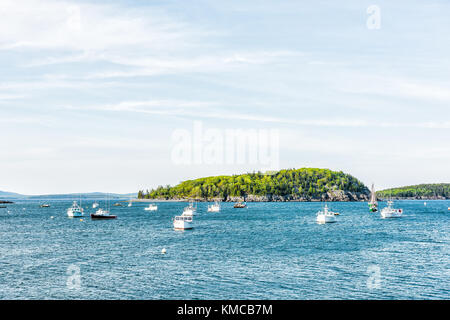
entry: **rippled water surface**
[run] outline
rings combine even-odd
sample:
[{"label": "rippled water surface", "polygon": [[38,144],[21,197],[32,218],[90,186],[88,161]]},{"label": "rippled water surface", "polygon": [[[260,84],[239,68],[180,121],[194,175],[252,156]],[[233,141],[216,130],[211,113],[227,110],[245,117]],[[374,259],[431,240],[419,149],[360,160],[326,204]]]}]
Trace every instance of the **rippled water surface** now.
[{"label": "rippled water surface", "polygon": [[[0,211],[0,299],[265,299],[450,299],[450,210],[450,201],[429,201],[426,207],[422,201],[397,201],[396,206],[404,209],[405,213],[401,219],[383,220],[376,214],[369,214],[366,203],[332,203],[332,209],[341,213],[336,224],[321,225],[315,224],[315,213],[323,205],[319,203],[249,203],[247,209],[233,209],[231,203],[223,203],[221,213],[206,213],[206,203],[198,204],[198,215],[194,217],[195,228],[190,231],[173,231],[171,219],[175,214],[180,214],[186,203],[160,203],[158,212],[143,211],[146,204],[136,204],[132,207],[112,207],[111,212],[118,215],[118,220],[104,221],[92,221],[86,216],[83,221],[68,218],[65,212],[71,202],[49,201],[51,208],[40,208],[37,202],[26,201],[15,203]],[[80,282],[73,282],[73,274],[79,266]],[[83,206],[91,208],[92,202],[84,202]],[[167,248],[167,254],[161,254],[161,248]],[[89,213],[94,209],[85,209]]]}]

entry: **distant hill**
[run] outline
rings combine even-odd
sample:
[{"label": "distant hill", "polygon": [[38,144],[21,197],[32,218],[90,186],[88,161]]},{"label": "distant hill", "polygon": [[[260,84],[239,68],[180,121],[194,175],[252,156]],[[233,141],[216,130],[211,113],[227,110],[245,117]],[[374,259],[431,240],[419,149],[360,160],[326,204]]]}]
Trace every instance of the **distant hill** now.
[{"label": "distant hill", "polygon": [[59,194],[37,195],[24,195],[15,193],[0,191],[0,200],[13,200],[11,199],[20,200],[27,200],[25,199],[32,200],[43,199],[66,200],[77,199],[81,197],[83,199],[104,199],[107,197],[111,199],[124,199],[132,197],[134,198],[138,197],[136,193],[122,194],[113,194],[97,192],[92,193],[72,194]]},{"label": "distant hill", "polygon": [[0,199],[20,199],[26,197],[26,196],[20,194],[9,192],[0,191]]},{"label": "distant hill", "polygon": [[391,197],[397,199],[450,199],[450,183],[442,183],[438,184],[424,184],[387,189],[381,191],[377,191],[377,198],[387,198]]},{"label": "distant hill", "polygon": [[185,181],[173,187],[169,186],[161,186],[155,189],[147,191],[139,191],[138,198],[145,199],[188,200],[194,199],[200,201],[214,200],[229,201],[330,201],[364,201],[368,200],[369,191],[364,184],[351,175],[326,169],[308,168],[294,169],[282,170],[268,174],[264,174],[260,172],[229,176],[217,176]]}]

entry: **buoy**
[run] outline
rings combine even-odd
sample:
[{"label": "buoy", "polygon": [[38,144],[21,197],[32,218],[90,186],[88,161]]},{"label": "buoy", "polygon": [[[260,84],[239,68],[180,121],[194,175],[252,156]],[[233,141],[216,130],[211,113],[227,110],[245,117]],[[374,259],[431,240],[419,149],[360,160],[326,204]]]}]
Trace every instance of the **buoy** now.
[{"label": "buoy", "polygon": [[80,221],[85,221],[82,219],[80,219]]},{"label": "buoy", "polygon": [[166,250],[164,247],[161,251],[162,254],[166,254]]}]

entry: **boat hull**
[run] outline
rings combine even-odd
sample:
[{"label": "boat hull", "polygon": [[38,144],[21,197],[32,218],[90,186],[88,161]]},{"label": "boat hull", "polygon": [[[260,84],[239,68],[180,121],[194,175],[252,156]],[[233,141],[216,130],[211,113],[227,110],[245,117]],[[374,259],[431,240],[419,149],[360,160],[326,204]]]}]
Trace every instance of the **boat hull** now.
[{"label": "boat hull", "polygon": [[316,219],[317,223],[333,223],[337,221],[337,220],[334,214],[332,215],[318,215]]},{"label": "boat hull", "polygon": [[190,209],[187,209],[183,211],[183,215],[185,216],[189,216],[191,217],[195,215],[195,211]]},{"label": "boat hull", "polygon": [[390,218],[398,218],[402,216],[403,211],[400,209],[397,209],[393,210],[383,210],[380,212],[381,218],[385,219]]},{"label": "boat hull", "polygon": [[175,230],[186,230],[193,229],[193,227],[192,222],[181,220],[175,220],[173,224]]},{"label": "boat hull", "polygon": [[84,213],[80,212],[67,211],[68,218],[69,217],[81,217],[84,215],[82,214]]},{"label": "boat hull", "polygon": [[115,219],[118,217],[114,215],[101,215],[91,214],[91,219],[94,220],[108,220]]}]

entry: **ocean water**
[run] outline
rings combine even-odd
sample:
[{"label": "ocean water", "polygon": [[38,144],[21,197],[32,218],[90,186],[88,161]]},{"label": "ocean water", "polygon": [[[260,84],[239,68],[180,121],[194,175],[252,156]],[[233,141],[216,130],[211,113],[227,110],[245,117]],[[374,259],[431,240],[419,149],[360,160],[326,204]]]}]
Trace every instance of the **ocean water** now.
[{"label": "ocean water", "polygon": [[[450,201],[427,201],[426,207],[422,201],[396,201],[395,206],[404,209],[404,216],[398,219],[382,220],[378,214],[369,214],[367,203],[332,203],[330,208],[341,213],[336,224],[319,225],[315,221],[315,214],[323,204],[319,203],[249,203],[247,209],[232,209],[233,203],[223,203],[221,213],[206,213],[206,203],[198,203],[198,214],[194,217],[195,229],[188,231],[174,231],[171,219],[181,212],[186,203],[160,203],[158,212],[144,211],[145,203],[135,204],[131,207],[112,207],[111,212],[118,215],[117,220],[93,221],[87,216],[81,222],[79,218],[68,218],[65,211],[72,203],[61,201],[48,201],[52,208],[40,208],[38,202],[21,201],[0,210],[0,299],[450,299],[450,210]],[[91,208],[92,202],[83,202],[83,206]],[[161,254],[162,248],[166,248],[167,254]],[[85,209],[90,214],[94,209]]]}]

